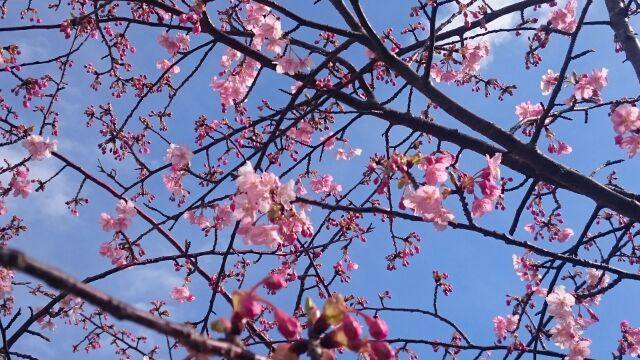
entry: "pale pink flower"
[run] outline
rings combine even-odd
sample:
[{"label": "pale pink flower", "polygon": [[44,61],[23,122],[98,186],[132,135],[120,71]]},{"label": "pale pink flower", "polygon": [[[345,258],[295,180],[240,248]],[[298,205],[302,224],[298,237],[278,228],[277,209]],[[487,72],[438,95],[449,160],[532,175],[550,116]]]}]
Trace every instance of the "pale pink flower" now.
[{"label": "pale pink flower", "polygon": [[112,217],[108,214],[104,212],[100,214],[100,225],[103,231],[107,231],[108,232],[113,230],[113,221]]},{"label": "pale pink flower", "polygon": [[608,83],[608,69],[604,68],[602,68],[599,70],[594,69],[589,77],[589,81],[592,86],[598,91],[601,91]]},{"label": "pale pink flower", "polygon": [[488,177],[493,181],[500,181],[501,177],[500,165],[502,160],[502,153],[496,153],[491,158],[489,155],[485,155],[488,165],[486,169],[488,173]]},{"label": "pale pink flower", "polygon": [[171,290],[170,294],[172,298],[180,303],[191,302],[195,300],[195,297],[186,286],[178,286],[180,287],[175,287]]},{"label": "pale pink flower", "polygon": [[471,212],[471,216],[475,218],[480,217],[492,211],[493,210],[493,206],[492,201],[488,198],[476,198],[473,203],[472,206]]},{"label": "pale pink flower", "polygon": [[328,192],[331,190],[333,183],[333,177],[330,175],[325,175],[321,177],[314,179],[311,180],[311,187],[313,191],[317,193],[322,192]]},{"label": "pale pink flower", "polygon": [[472,74],[476,73],[479,69],[481,60],[485,58],[489,55],[489,48],[488,43],[484,41],[479,41],[481,42],[475,43],[467,42],[461,50],[463,56],[462,67],[462,71],[466,73]]},{"label": "pale pink flower", "polygon": [[428,185],[435,185],[439,182],[445,182],[448,178],[448,174],[446,170],[454,161],[454,156],[447,154],[440,156],[427,156],[422,158],[418,164],[419,168],[425,171],[425,180]]},{"label": "pale pink flower", "polygon": [[546,297],[546,301],[548,305],[548,313],[561,319],[565,319],[572,316],[572,312],[571,308],[575,303],[575,298],[571,294],[566,292],[564,286],[560,285],[555,288],[551,294]]},{"label": "pale pink flower", "polygon": [[12,290],[12,280],[14,279],[15,273],[14,271],[0,266],[0,297],[6,297]]},{"label": "pale pink flower", "polygon": [[592,341],[584,339],[586,340],[580,340],[576,341],[570,345],[570,355],[567,357],[565,357],[565,360],[583,360],[590,355],[590,351],[589,347]]},{"label": "pale pink flower", "polygon": [[587,282],[588,286],[593,287],[602,287],[606,286],[609,282],[610,280],[609,276],[605,274],[603,277],[603,272],[595,269],[589,269],[587,275]]},{"label": "pale pink flower", "polygon": [[449,223],[455,219],[454,215],[448,210],[444,208],[441,208],[435,212],[431,220],[433,224],[437,231],[444,231],[448,227]]},{"label": "pale pink flower", "polygon": [[406,195],[402,201],[403,205],[413,210],[415,215],[421,216],[426,220],[431,220],[434,214],[442,208],[442,195],[439,188],[431,185],[425,185]]},{"label": "pale pink flower", "polygon": [[215,207],[215,213],[214,222],[217,229],[220,230],[226,226],[230,225],[233,220],[233,212],[229,204],[224,204]]},{"label": "pale pink flower", "polygon": [[501,316],[497,316],[493,318],[494,329],[494,333],[499,342],[507,338],[506,320]]},{"label": "pale pink flower", "polygon": [[301,121],[297,127],[293,127],[288,130],[287,133],[288,136],[304,144],[311,144],[312,136],[315,130],[307,121]]},{"label": "pale pink flower", "polygon": [[184,189],[182,181],[182,173],[178,171],[172,171],[171,173],[162,175],[162,179],[166,189],[175,196],[185,196],[188,192]]},{"label": "pale pink flower", "polygon": [[180,145],[170,144],[170,147],[167,149],[167,153],[165,159],[171,162],[173,169],[178,170],[190,166],[190,161],[194,155],[189,149],[186,145]]},{"label": "pale pink flower", "polygon": [[29,170],[25,168],[17,168],[14,172],[12,177],[8,184],[13,190],[13,196],[16,197],[20,196],[23,198],[27,198],[32,191],[31,187],[31,183],[28,179]]},{"label": "pale pink flower", "polygon": [[171,37],[168,33],[164,32],[163,32],[159,35],[158,42],[158,43],[168,51],[171,55],[175,55],[180,49],[180,45],[174,40]]},{"label": "pale pink flower", "polygon": [[211,226],[211,225],[207,218],[204,214],[197,215],[192,211],[186,211],[183,216],[190,224],[196,225],[203,229],[205,229]]},{"label": "pale pink flower", "polygon": [[640,128],[640,109],[627,103],[625,103],[616,107],[612,112],[611,119],[613,123],[614,131],[619,134],[623,134],[628,131],[632,131],[636,130]]},{"label": "pale pink flower", "polygon": [[117,204],[116,207],[116,211],[119,215],[129,217],[134,217],[137,215],[137,211],[135,205],[132,201],[128,200],[120,199]]},{"label": "pale pink flower", "polygon": [[558,233],[558,239],[560,243],[564,242],[570,238],[574,235],[574,231],[570,228],[566,228],[564,229]]},{"label": "pale pink flower", "polygon": [[57,140],[51,140],[48,138],[45,140],[42,136],[38,135],[31,135],[22,142],[22,146],[26,149],[34,160],[42,160],[46,158],[50,158],[52,155],[51,153],[57,151]]},{"label": "pale pink flower", "polygon": [[220,62],[220,66],[224,69],[228,68],[233,62],[239,60],[241,56],[241,53],[231,48],[227,48],[224,55],[221,57]]},{"label": "pale pink flower", "polygon": [[6,204],[2,201],[0,199],[0,216],[3,215],[5,215],[7,213],[7,209]]},{"label": "pale pink flower", "polygon": [[566,4],[564,8],[557,8],[552,11],[549,17],[549,21],[552,27],[565,32],[572,33],[575,29],[577,25],[577,21],[575,17],[576,5],[576,0],[569,0]]},{"label": "pale pink flower", "polygon": [[170,73],[177,74],[180,72],[180,67],[176,65],[172,67],[173,63],[166,59],[158,60],[156,64],[156,68],[164,72],[165,71],[170,68],[171,68],[171,69]]},{"label": "pale pink flower", "polygon": [[358,148],[350,149],[352,150],[347,151],[341,148],[337,150],[336,155],[336,160],[349,160],[354,157],[356,156],[360,156],[362,152],[362,149]]},{"label": "pale pink flower", "polygon": [[[329,134],[331,135],[324,136],[320,138],[320,140],[324,142],[322,147],[325,149],[331,150],[335,146],[336,140],[336,136],[333,135],[335,134]],[[328,139],[325,143],[324,141],[327,139]]]},{"label": "pale pink flower", "polygon": [[189,50],[190,46],[190,40],[189,35],[182,33],[178,33],[176,36],[176,40],[175,40],[178,45],[180,49],[184,51]]},{"label": "pale pink flower", "polygon": [[113,227],[114,231],[119,231],[123,232],[127,230],[127,228],[131,225],[131,221],[132,222],[130,217],[126,216],[119,215],[116,219],[113,220]]},{"label": "pale pink flower", "polygon": [[290,180],[286,183],[278,186],[277,196],[277,200],[287,209],[291,207],[290,203],[296,199],[295,184],[293,180]]},{"label": "pale pink flower", "polygon": [[525,102],[527,103],[523,102],[516,106],[515,112],[519,119],[521,121],[533,118],[538,118],[543,114],[544,110],[542,105],[538,103],[539,104],[532,105],[530,101]]},{"label": "pale pink flower", "polygon": [[549,331],[552,335],[552,340],[556,345],[562,349],[569,348],[575,341],[578,337],[581,331],[579,329],[571,318],[566,321],[560,321]]},{"label": "pale pink flower", "polygon": [[592,98],[594,95],[596,90],[591,83],[587,76],[583,76],[580,80],[574,87],[574,91],[573,96],[578,100],[584,99],[586,100]]},{"label": "pale pink flower", "polygon": [[640,152],[640,135],[636,134],[627,137],[621,138],[621,139],[619,143],[620,146],[627,151],[630,158],[635,156],[636,154]]},{"label": "pale pink flower", "polygon": [[300,62],[292,56],[283,56],[273,63],[277,64],[276,65],[276,72],[281,74],[284,73],[291,75],[295,75],[300,69]]},{"label": "pale pink flower", "polygon": [[554,86],[557,84],[558,80],[559,74],[555,73],[551,70],[547,70],[546,74],[543,75],[541,80],[540,85],[542,91],[542,95],[546,95],[550,94]]},{"label": "pale pink flower", "polygon": [[244,241],[247,245],[262,245],[274,247],[276,245],[283,242],[278,232],[278,225],[254,225],[250,223],[243,223],[238,229],[238,234],[242,236]]}]

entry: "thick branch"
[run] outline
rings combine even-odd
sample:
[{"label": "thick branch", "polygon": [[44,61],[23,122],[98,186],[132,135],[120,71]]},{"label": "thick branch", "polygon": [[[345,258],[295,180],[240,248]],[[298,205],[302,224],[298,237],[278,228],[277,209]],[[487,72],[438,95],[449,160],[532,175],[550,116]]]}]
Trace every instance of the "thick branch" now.
[{"label": "thick branch", "polygon": [[177,339],[182,344],[188,348],[199,353],[214,354],[231,359],[255,360],[264,358],[237,346],[226,342],[214,340],[197,334],[190,327],[153,316],[149,312],[138,309],[97,290],[61,271],[31,258],[16,250],[1,248],[0,253],[0,265],[21,271],[44,281],[55,288],[75,295],[96,306],[117,318],[131,321],[148,328]]},{"label": "thick branch", "polygon": [[604,0],[609,14],[611,27],[615,33],[615,39],[620,42],[628,60],[632,65],[634,69],[639,82],[640,82],[640,43],[635,36],[635,32],[631,27],[628,20],[628,14],[622,1],[618,0]]}]

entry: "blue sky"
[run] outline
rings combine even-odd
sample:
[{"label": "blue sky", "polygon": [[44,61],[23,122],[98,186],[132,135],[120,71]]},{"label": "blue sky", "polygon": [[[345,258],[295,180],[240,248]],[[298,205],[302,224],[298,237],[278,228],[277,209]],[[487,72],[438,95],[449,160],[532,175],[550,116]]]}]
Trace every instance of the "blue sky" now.
[{"label": "blue sky", "polygon": [[[458,324],[473,341],[480,344],[491,344],[494,339],[491,320],[495,315],[506,315],[512,310],[505,305],[505,294],[522,294],[524,287],[512,269],[511,255],[523,253],[518,249],[506,247],[495,240],[457,231],[435,232],[430,224],[401,223],[397,232],[418,231],[422,236],[422,253],[414,257],[410,267],[387,272],[384,256],[393,250],[385,225],[375,221],[377,228],[366,243],[358,243],[350,248],[350,258],[360,265],[349,285],[336,284],[335,291],[367,297],[377,307],[377,293],[388,289],[393,296],[388,306],[430,308],[433,284],[431,274],[434,269],[449,273],[455,291],[448,297],[440,297],[439,310]],[[97,187],[88,184],[82,194],[91,199],[90,205],[80,208],[80,217],[71,217],[63,202],[73,197],[81,178],[71,171],[64,171],[43,194],[32,194],[30,201],[8,200],[9,209],[24,217],[30,232],[11,242],[13,246],[80,278],[108,269],[111,263],[98,255],[99,244],[109,239],[111,234],[100,231],[97,225],[99,212],[113,212],[115,201]],[[470,91],[470,87],[438,85],[455,99],[504,128],[509,128],[517,121],[513,107],[523,101],[546,102],[539,89],[540,76],[548,69],[559,70],[568,39],[554,35],[548,48],[541,51],[544,61],[540,67],[525,71],[523,57],[527,48],[526,37],[489,39],[492,54],[480,71],[483,75],[519,85],[515,94],[498,104],[495,93],[488,98]],[[119,164],[100,153],[95,145],[98,141],[97,128],[86,128],[82,113],[86,105],[112,101],[121,120],[134,103],[130,96],[118,101],[107,98],[108,91],[94,92],[88,89],[89,79],[83,72],[82,65],[87,62],[99,63],[94,57],[103,51],[98,42],[90,39],[86,49],[79,54],[58,108],[61,113],[60,152],[95,173],[97,159],[123,176],[134,167],[131,160]],[[176,273],[168,262],[124,271],[108,279],[95,282],[95,286],[143,308],[154,298],[166,299],[175,321],[200,319],[209,299],[207,284],[197,277],[191,287],[197,298],[196,302],[180,305],[168,297],[170,289],[182,283],[182,273]],[[575,151],[558,159],[568,166],[587,173],[608,159],[627,158],[613,143],[613,133],[607,113],[604,109],[592,114],[587,125],[579,115],[572,121],[560,121],[554,128],[558,138],[571,144]],[[171,141],[194,147],[193,121],[202,113],[215,120],[232,114],[221,114],[218,96],[207,87],[210,79],[220,71],[218,60],[224,49],[218,45],[202,68],[172,105],[174,116],[169,122]],[[575,61],[570,70],[589,72],[594,68],[609,68],[609,84],[602,94],[605,100],[637,95],[637,84],[630,65],[622,64],[623,56],[613,52],[612,33],[608,27],[593,26],[580,33],[576,50],[595,49],[595,53]],[[640,293],[634,283],[625,283],[613,290],[595,310],[602,320],[584,334],[593,339],[592,356],[602,359],[617,347],[618,325],[623,318],[640,327],[640,316],[625,309]],[[349,162],[326,161],[316,167],[322,172],[331,172],[346,189],[361,175],[370,154],[383,152],[384,141],[379,135],[387,124],[374,118],[364,117],[348,134],[351,144],[364,150],[364,155]],[[43,331],[55,341],[50,345],[34,337],[24,337],[14,349],[46,359],[87,358],[82,354],[70,355],[71,344],[82,339],[83,332],[59,322],[55,332]],[[69,44],[59,32],[19,32],[13,40],[22,45],[24,62],[60,54]],[[432,319],[394,315],[385,317],[391,327],[391,336],[448,340],[452,332]],[[398,34],[407,21],[411,2],[388,3],[370,0],[362,3],[377,30],[392,26],[402,44],[409,44],[410,38]],[[166,55],[147,30],[133,29],[138,51],[131,59],[138,70],[157,75],[154,63]],[[288,89],[294,82],[267,70],[246,105],[253,116],[260,114],[255,108],[264,96],[276,106],[285,104],[288,98],[274,95],[274,88]],[[593,202],[560,191],[565,206],[564,213],[568,225],[578,232],[592,210]],[[308,2],[284,1],[286,5],[305,17],[335,23],[339,18],[325,1],[314,7]],[[478,224],[497,229],[509,228],[512,213],[524,192],[519,190],[507,198],[508,211],[491,213],[480,220]],[[198,229],[181,222],[172,232],[178,241],[190,240],[197,250],[211,248],[212,239],[203,237]],[[149,257],[175,252],[159,235],[151,234],[143,242]],[[616,168],[621,178],[620,183],[633,189],[638,171],[638,159],[631,159]],[[154,206],[176,212],[163,187],[159,176],[149,184],[157,196]],[[56,159],[33,163],[32,173],[44,177],[55,172],[61,165]],[[152,168],[162,164],[166,145],[154,137],[148,162]],[[251,284],[277,264],[271,260],[262,262],[250,271],[246,284]],[[290,287],[274,298],[276,303],[290,310],[297,287]],[[472,173],[483,166],[481,156],[468,155],[462,163],[463,169]],[[148,98],[136,116],[165,103],[164,93]],[[88,356],[97,359],[111,359],[113,351],[105,337],[102,349]],[[602,20],[607,16],[603,3],[595,2],[589,20]],[[17,146],[2,149],[3,158],[18,159],[26,152]],[[325,275],[341,254],[336,249],[324,255]],[[18,304],[43,304],[42,300],[18,291]],[[441,112],[435,114],[440,123],[469,131]],[[364,49],[355,45],[349,53],[357,64],[364,61]],[[201,264],[211,273],[218,271],[219,259],[203,260]],[[523,240],[531,240],[521,228],[531,217],[525,213],[516,236]],[[138,217],[130,232],[136,235],[148,228]],[[412,350],[426,358],[432,357],[430,347],[414,346]],[[175,78],[180,82],[197,57],[181,64],[183,72]],[[164,340],[146,330],[133,327],[158,342],[164,350]],[[229,305],[217,299],[215,310],[227,314]],[[233,187],[224,185],[214,196],[233,192]],[[310,214],[317,225],[323,213],[317,209]],[[490,1],[496,9],[509,4],[507,0]],[[518,19],[511,17],[500,21],[502,26],[512,25]],[[209,39],[201,36],[193,38],[193,46]],[[392,93],[394,88],[381,90],[379,97]],[[426,101],[417,95],[415,109]],[[20,22],[9,17],[2,26]],[[194,166],[201,166],[204,161],[196,156]],[[398,138],[407,132],[398,129],[394,134]],[[564,249],[544,242],[542,247]],[[559,99],[567,98],[569,91],[564,90]],[[227,246],[222,232],[220,246]],[[56,22],[55,18],[45,18],[45,23]],[[347,121],[339,116],[337,126]],[[423,151],[434,150],[432,145],[424,147]],[[27,116],[25,122],[39,120]],[[464,360],[476,354],[461,355]],[[325,240],[332,232],[324,231]]]}]

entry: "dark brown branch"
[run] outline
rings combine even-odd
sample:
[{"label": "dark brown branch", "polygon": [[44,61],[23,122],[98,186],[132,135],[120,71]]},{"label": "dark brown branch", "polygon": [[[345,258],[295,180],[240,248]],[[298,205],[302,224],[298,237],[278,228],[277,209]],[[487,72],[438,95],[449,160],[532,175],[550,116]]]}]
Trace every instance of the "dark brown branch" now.
[{"label": "dark brown branch", "polygon": [[177,339],[182,344],[193,351],[205,354],[215,354],[231,359],[255,360],[264,358],[230,343],[215,340],[196,334],[192,328],[153,316],[149,312],[138,309],[97,290],[61,271],[31,258],[16,250],[1,248],[0,253],[0,265],[20,271],[44,281],[55,288],[75,295],[107,312],[118,319],[128,320],[148,328]]}]

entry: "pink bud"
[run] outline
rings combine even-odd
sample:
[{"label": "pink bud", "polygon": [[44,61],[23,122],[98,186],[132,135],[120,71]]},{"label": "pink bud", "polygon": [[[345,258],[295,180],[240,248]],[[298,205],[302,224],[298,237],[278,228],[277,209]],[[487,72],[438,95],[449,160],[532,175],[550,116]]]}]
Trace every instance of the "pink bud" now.
[{"label": "pink bud", "polygon": [[290,340],[297,339],[299,334],[302,329],[300,324],[298,320],[288,315],[281,310],[277,309],[275,311],[275,319],[277,323],[277,329],[286,339]]},{"label": "pink bud", "polygon": [[385,341],[377,341],[371,343],[371,349],[377,360],[389,360],[393,359],[395,355],[393,350],[389,344]]},{"label": "pink bud", "polygon": [[246,296],[242,301],[240,313],[243,318],[255,319],[254,318],[259,315],[262,310],[262,307],[255,297],[250,294]]},{"label": "pink bud", "polygon": [[362,330],[360,325],[358,321],[348,314],[345,314],[343,318],[342,324],[342,328],[345,335],[349,340],[356,339],[360,338],[362,334]]},{"label": "pink bud", "polygon": [[362,314],[369,329],[369,334],[370,332],[371,337],[377,340],[383,340],[387,338],[389,330],[388,329],[388,325],[382,319],[378,318],[374,318],[367,315]]}]

